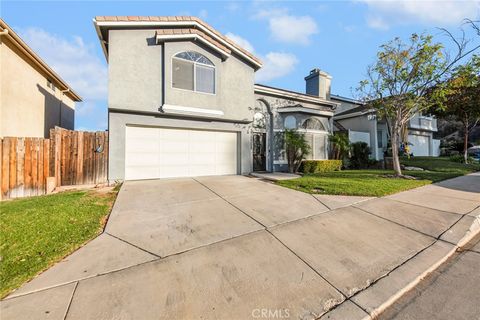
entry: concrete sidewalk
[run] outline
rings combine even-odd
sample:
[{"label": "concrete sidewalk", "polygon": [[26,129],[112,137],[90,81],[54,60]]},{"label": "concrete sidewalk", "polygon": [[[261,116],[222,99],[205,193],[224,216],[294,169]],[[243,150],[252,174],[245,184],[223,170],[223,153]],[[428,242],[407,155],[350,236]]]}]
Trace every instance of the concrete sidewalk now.
[{"label": "concrete sidewalk", "polygon": [[0,303],[1,319],[187,319],[194,318],[247,319],[262,316],[308,319],[361,319],[380,310],[401,292],[448,256],[480,226],[480,175],[473,174],[382,198],[314,196],[281,187],[252,178],[234,176],[128,182],[122,187],[104,233],[65,259],[20,288]]}]

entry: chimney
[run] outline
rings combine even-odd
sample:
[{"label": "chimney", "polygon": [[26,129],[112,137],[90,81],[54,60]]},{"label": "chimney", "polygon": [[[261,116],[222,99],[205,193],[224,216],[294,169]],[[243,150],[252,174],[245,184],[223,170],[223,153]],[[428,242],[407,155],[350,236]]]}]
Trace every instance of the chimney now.
[{"label": "chimney", "polygon": [[305,77],[306,85],[306,94],[314,95],[319,97],[323,99],[329,100],[331,91],[331,81],[332,77],[327,73],[316,68],[311,70],[309,76]]}]

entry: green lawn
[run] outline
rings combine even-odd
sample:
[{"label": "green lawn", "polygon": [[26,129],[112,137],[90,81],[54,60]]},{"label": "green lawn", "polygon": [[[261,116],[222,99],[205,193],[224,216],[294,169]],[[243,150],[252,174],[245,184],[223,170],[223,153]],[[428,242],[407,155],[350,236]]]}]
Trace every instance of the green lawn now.
[{"label": "green lawn", "polygon": [[0,268],[0,297],[4,297],[8,293],[78,248],[87,241],[93,238],[101,232],[116,195],[116,191],[109,192],[85,191],[71,191],[57,194],[5,201],[0,203],[0,250],[1,255]]},{"label": "green lawn", "polygon": [[402,159],[403,164],[424,168],[430,171],[403,171],[404,175],[416,176],[417,180],[413,180],[388,177],[394,173],[390,170],[346,170],[326,173],[305,175],[305,176],[292,180],[279,181],[276,183],[282,186],[309,193],[364,196],[383,196],[418,187],[435,182],[460,176],[480,169],[479,165],[466,165],[459,163],[451,162],[447,159],[443,158],[420,158],[410,159],[412,160]]},{"label": "green lawn", "polygon": [[441,172],[457,173],[461,175],[469,173],[476,171],[480,171],[480,164],[476,163],[466,165],[461,163],[450,161],[448,157],[439,157],[435,158],[429,157],[412,157],[411,159],[403,158],[401,159],[401,163],[407,166],[411,166],[420,167],[427,170]]}]

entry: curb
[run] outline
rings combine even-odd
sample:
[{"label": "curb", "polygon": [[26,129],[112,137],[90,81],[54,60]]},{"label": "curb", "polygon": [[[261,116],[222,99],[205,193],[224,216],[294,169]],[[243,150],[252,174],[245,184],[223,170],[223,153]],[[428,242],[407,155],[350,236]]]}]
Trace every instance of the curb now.
[{"label": "curb", "polygon": [[475,219],[466,233],[457,243],[453,248],[453,249],[423,272],[404,287],[398,291],[387,300],[383,303],[377,307],[368,315],[362,318],[362,320],[366,320],[375,319],[383,312],[389,307],[399,300],[403,295],[415,287],[419,283],[428,275],[433,272],[437,269],[456,253],[462,249],[465,246],[474,238],[480,234],[480,214]]}]

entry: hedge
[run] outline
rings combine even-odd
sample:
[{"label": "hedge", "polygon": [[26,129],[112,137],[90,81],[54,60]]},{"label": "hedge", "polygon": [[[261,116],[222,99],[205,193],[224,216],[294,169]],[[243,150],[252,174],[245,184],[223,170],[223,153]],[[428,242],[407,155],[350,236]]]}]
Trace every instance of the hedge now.
[{"label": "hedge", "polygon": [[342,167],[342,160],[303,160],[300,169],[300,171],[304,173],[318,173],[325,172],[340,171]]}]

